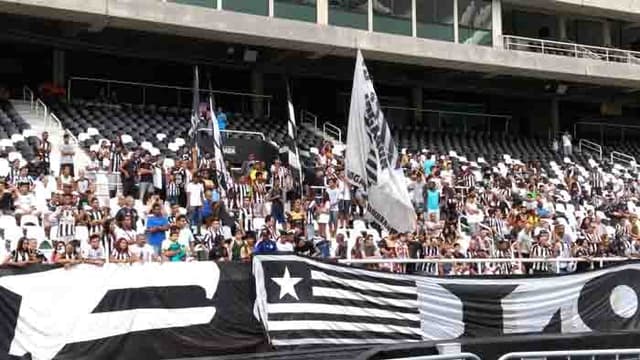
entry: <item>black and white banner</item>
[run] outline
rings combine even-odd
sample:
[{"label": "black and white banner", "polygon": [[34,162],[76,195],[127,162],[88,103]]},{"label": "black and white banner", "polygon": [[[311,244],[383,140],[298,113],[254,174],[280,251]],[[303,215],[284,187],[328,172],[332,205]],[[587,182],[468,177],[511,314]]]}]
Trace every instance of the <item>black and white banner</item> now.
[{"label": "black and white banner", "polygon": [[397,169],[398,152],[388,125],[385,119],[369,73],[360,50],[358,50],[354,75],[350,106],[346,153],[345,159],[347,176],[351,182],[365,189],[367,194],[367,211],[377,223],[387,229],[392,229],[402,232],[409,232],[415,229],[416,215],[410,199],[405,177],[401,169]]},{"label": "black and white banner", "polygon": [[540,278],[498,279],[425,277],[385,273],[331,264],[293,256],[259,256],[254,261],[254,273],[256,277],[257,309],[274,346],[293,346],[317,344],[343,344],[392,343],[429,340],[444,340],[544,333],[561,334],[599,332],[636,331],[640,329],[640,313],[638,309],[638,296],[640,292],[640,264],[630,264],[582,274]]},{"label": "black and white banner", "polygon": [[589,273],[535,278],[442,278],[392,274],[338,265],[290,255],[256,256],[253,264],[201,262],[153,264],[126,266],[112,264],[101,267],[81,265],[69,269],[47,266],[34,266],[24,269],[0,269],[0,359],[164,359],[260,352],[279,348],[353,345],[398,344],[432,340],[455,344],[464,350],[470,339],[489,338],[494,340],[524,336],[533,342],[559,336],[589,335],[589,345],[609,347],[608,338],[622,334],[640,334],[638,299],[640,292],[640,263],[631,263]]},{"label": "black and white banner", "polygon": [[111,264],[100,268],[89,265],[79,265],[70,269],[41,266],[19,271],[0,269],[0,358],[30,356],[34,359],[159,359],[261,351],[269,348],[262,326],[253,315],[252,305],[255,298],[253,278],[249,264],[219,264],[212,262],[194,262],[137,265],[129,266]]}]

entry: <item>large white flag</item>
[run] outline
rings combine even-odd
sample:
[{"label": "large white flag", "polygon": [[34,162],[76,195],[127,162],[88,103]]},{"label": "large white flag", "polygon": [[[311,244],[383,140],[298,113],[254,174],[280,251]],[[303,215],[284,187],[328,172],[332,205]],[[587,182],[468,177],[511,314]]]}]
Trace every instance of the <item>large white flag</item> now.
[{"label": "large white flag", "polygon": [[291,98],[291,94],[288,79],[286,83],[287,97],[287,103],[289,116],[288,125],[288,133],[289,141],[288,150],[289,148],[288,157],[288,162],[291,167],[299,171],[301,170],[301,165],[300,165],[298,148],[296,143],[297,139],[297,128],[294,107]]},{"label": "large white flag", "polygon": [[401,232],[413,231],[416,223],[416,214],[411,202],[402,170],[396,168],[398,154],[391,133],[382,113],[377,96],[360,50],[358,50],[355,69],[351,99],[346,154],[346,167],[348,179],[366,190],[368,197],[367,210],[380,225]]},{"label": "large white flag", "polygon": [[209,103],[210,111],[210,126],[214,142],[214,161],[218,177],[218,186],[223,195],[225,195],[228,188],[232,185],[232,181],[223,158],[223,154],[221,134],[215,113],[213,97],[213,93],[210,93]]}]

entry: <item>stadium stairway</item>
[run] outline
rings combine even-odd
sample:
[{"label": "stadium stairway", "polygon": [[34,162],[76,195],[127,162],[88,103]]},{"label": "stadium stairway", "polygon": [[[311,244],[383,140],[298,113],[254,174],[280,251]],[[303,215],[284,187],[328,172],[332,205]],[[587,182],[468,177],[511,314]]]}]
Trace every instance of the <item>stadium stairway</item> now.
[{"label": "stadium stairway", "polygon": [[[11,104],[23,120],[27,123],[38,138],[40,138],[42,133],[46,130],[49,134],[49,140],[51,144],[51,151],[50,158],[51,170],[57,175],[59,171],[60,157],[60,147],[63,143],[63,137],[65,133],[64,129],[51,115],[52,113],[48,112],[46,117],[32,108],[29,101],[19,100],[10,100]],[[90,161],[89,156],[83,151],[77,151],[75,159],[77,168],[84,168]]]}]

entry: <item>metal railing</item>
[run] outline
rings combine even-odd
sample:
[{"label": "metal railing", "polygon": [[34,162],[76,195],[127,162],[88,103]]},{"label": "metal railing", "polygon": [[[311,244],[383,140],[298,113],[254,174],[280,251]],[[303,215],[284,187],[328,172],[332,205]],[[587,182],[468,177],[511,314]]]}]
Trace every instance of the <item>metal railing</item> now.
[{"label": "metal railing", "polygon": [[620,359],[620,355],[637,355],[636,359],[640,359],[640,348],[633,349],[617,349],[595,350],[574,350],[552,351],[519,352],[508,353],[500,357],[498,360],[521,359],[546,359],[550,357],[556,358],[561,357],[569,360],[574,357],[589,357],[593,360],[595,360],[597,356],[607,356],[607,359],[615,358],[616,360]]},{"label": "metal railing", "polygon": [[[620,130],[620,141],[624,141],[626,134],[630,132],[634,132],[636,136],[640,136],[640,126],[636,125],[619,124],[603,122],[578,122],[574,124],[573,130],[574,138],[578,138],[577,133],[578,127],[594,127],[598,128],[601,143],[605,143],[605,128],[612,128]],[[611,135],[611,131],[607,131],[607,135]]]},{"label": "metal railing", "polygon": [[23,96],[23,100],[25,101],[29,101],[30,106],[31,110],[34,110],[35,103],[34,105],[35,100],[35,96],[32,90],[25,85],[22,89]]},{"label": "metal railing", "polygon": [[[47,129],[50,129],[51,127],[51,121],[49,120],[52,120],[57,126],[58,129],[63,129],[62,123],[61,122],[57,116],[52,112],[50,112],[50,115],[46,124],[45,124]],[[67,131],[75,140],[75,136],[67,130],[64,131]],[[77,144],[77,140],[76,138],[76,142]]]},{"label": "metal railing", "polygon": [[640,64],[640,52],[630,51],[621,49],[584,45],[575,43],[555,41],[508,35],[503,35],[504,46],[506,50],[514,50],[578,58],[583,58],[610,62],[636,64]]},{"label": "metal railing", "polygon": [[315,129],[318,129],[318,116],[306,110],[302,109],[300,111],[300,120],[299,120],[301,124],[306,124],[304,123],[312,124]]},{"label": "metal railing", "polygon": [[[352,265],[357,264],[458,264],[474,264],[479,274],[483,273],[482,269],[485,264],[500,264],[498,263],[517,264],[521,270],[524,263],[546,263],[553,264],[556,273],[560,273],[560,267],[561,263],[566,264],[583,262],[590,263],[592,268],[598,262],[601,268],[605,262],[622,262],[631,260],[634,258],[620,257],[602,257],[578,258],[574,257],[556,258],[457,258],[424,258],[420,259],[410,258],[377,258],[357,259],[340,259],[339,262]],[[435,275],[440,275],[439,267],[435,266]]]},{"label": "metal railing", "polygon": [[464,359],[475,360],[482,360],[479,356],[475,354],[466,352],[462,352],[460,353],[445,354],[435,355],[413,356],[409,357],[389,359],[392,360],[460,360]]},{"label": "metal railing", "polygon": [[[507,115],[480,113],[453,111],[414,108],[395,106],[381,106],[381,109],[385,110],[386,115],[392,117],[394,121],[398,120],[392,115],[389,115],[389,111],[402,111],[414,114],[424,115],[420,121],[427,122],[431,119],[435,122],[428,124],[435,128],[440,129],[452,127],[444,122],[451,121],[461,121],[464,131],[468,131],[470,126],[476,124],[481,121],[485,122],[486,126],[485,130],[490,133],[493,131],[503,131],[508,134],[512,116]],[[494,124],[499,121],[504,123]],[[425,121],[424,117],[428,118]]]},{"label": "metal railing", "polygon": [[[260,132],[252,131],[230,130],[222,130],[219,132],[223,133],[234,134],[238,134],[255,135],[260,136],[263,141],[266,141],[266,137],[265,137],[264,133]],[[202,131],[202,129],[199,130]]]},{"label": "metal railing", "polygon": [[603,155],[603,151],[602,146],[594,142],[584,139],[580,139],[578,145],[578,149],[580,153],[583,153],[583,149],[585,149],[591,152],[598,154],[598,158],[601,162],[602,161]]},{"label": "metal railing", "polygon": [[334,125],[329,122],[325,122],[323,125],[323,133],[325,136],[329,136],[339,141],[340,142],[342,142],[342,130],[338,127]]},{"label": "metal railing", "polygon": [[37,117],[38,116],[42,116],[43,122],[46,129],[49,116],[49,110],[47,106],[42,100],[38,99],[36,99],[34,103],[34,107],[33,109]]},{"label": "metal railing", "polygon": [[[171,90],[176,92],[177,99],[180,99],[182,92],[192,93],[194,88],[159,84],[136,82],[116,80],[96,78],[80,77],[71,77],[67,82],[67,100],[70,104],[72,96],[72,82],[85,82],[103,84],[105,91],[104,95],[108,99],[112,98],[113,85],[123,85],[131,87],[139,87],[141,92],[141,104],[146,105],[147,89],[151,88]],[[247,99],[254,100],[259,99],[266,102],[265,116],[270,117],[272,95],[267,95],[219,90],[199,89],[200,93],[209,94],[225,95],[229,96],[240,97],[242,102],[243,112],[248,108],[248,103]]]},{"label": "metal railing", "polygon": [[635,157],[632,156],[627,154],[615,151],[611,152],[611,162],[614,163],[623,163],[633,168],[637,167],[637,163]]}]

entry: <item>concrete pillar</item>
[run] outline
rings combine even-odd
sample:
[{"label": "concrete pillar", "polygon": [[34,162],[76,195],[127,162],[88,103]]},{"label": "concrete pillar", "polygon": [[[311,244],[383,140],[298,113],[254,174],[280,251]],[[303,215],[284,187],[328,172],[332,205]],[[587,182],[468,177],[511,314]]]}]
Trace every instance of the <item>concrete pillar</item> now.
[{"label": "concrete pillar", "polygon": [[550,119],[551,123],[552,135],[553,136],[555,137],[559,135],[560,131],[560,121],[559,98],[555,97],[551,99],[550,108]]},{"label": "concrete pillar", "polygon": [[[251,92],[255,94],[264,95],[264,78],[263,74],[260,70],[254,69],[251,73]],[[264,99],[259,97],[253,97],[252,100],[252,110],[254,118],[261,118],[265,116],[264,105]]]},{"label": "concrete pillar", "polygon": [[608,20],[604,20],[602,24],[603,38],[603,46],[607,47],[611,47],[613,45],[612,44],[611,24]]},{"label": "concrete pillar", "polygon": [[327,25],[328,23],[328,0],[317,0],[317,23],[321,25]]},{"label": "concrete pillar", "polygon": [[61,87],[66,88],[66,80],[65,57],[66,54],[64,50],[58,49],[54,49],[52,56],[53,57],[52,62],[52,80],[55,85]]},{"label": "concrete pillar", "polygon": [[415,125],[421,124],[423,119],[423,114],[421,110],[423,109],[423,90],[421,86],[416,86],[412,88],[412,107],[414,108],[413,121]]},{"label": "concrete pillar", "polygon": [[568,39],[567,34],[567,18],[564,16],[560,15],[559,17],[558,15],[558,37],[560,41],[565,41]]},{"label": "concrete pillar", "polygon": [[502,0],[492,0],[492,24],[493,46],[495,48],[504,48],[504,43],[502,39],[503,32],[502,21]]}]

